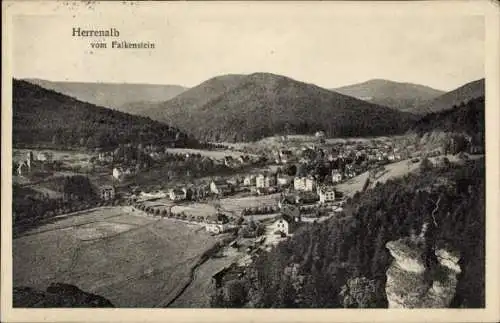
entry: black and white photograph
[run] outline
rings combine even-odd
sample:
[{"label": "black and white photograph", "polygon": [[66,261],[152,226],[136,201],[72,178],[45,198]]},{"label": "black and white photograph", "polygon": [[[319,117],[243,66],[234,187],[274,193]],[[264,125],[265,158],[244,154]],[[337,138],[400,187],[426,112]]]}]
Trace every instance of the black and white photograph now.
[{"label": "black and white photograph", "polygon": [[148,3],[52,2],[52,11],[9,14],[8,48],[9,68],[10,113],[2,103],[2,120],[11,123],[9,155],[2,154],[2,189],[12,189],[7,207],[8,227],[11,250],[10,289],[13,309],[95,308],[226,309],[486,309],[487,300],[486,256],[487,218],[499,212],[486,207],[487,181],[498,180],[498,170],[486,166],[486,108],[499,109],[485,98],[490,79],[486,77],[486,15],[474,12],[408,11],[347,14],[313,2]]}]

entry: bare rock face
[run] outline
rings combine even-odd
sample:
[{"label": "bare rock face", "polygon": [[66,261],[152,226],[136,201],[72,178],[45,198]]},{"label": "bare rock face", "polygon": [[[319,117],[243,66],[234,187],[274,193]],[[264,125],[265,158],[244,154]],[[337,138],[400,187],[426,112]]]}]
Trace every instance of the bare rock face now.
[{"label": "bare rock face", "polygon": [[423,245],[419,239],[404,238],[396,241],[389,241],[386,246],[394,258],[394,260],[387,272],[386,292],[389,306],[389,308],[445,308],[449,306],[455,294],[456,286],[458,281],[457,276],[461,270],[458,262],[460,258],[458,253],[444,249],[436,249],[435,253],[437,260],[437,264],[432,268],[427,268],[423,257],[424,253]]}]

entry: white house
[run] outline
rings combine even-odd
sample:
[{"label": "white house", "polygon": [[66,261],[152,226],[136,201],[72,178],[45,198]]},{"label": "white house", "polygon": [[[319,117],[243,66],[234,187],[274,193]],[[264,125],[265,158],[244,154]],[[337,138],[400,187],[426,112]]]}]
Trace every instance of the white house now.
[{"label": "white house", "polygon": [[118,167],[113,168],[112,174],[115,179],[120,180],[122,179],[124,174],[123,173],[123,169],[120,167]]},{"label": "white house", "polygon": [[332,181],[334,184],[342,181],[343,177],[342,173],[339,170],[335,169],[333,170],[332,171]]},{"label": "white house", "polygon": [[283,186],[288,185],[291,183],[291,177],[289,176],[283,175],[281,174],[277,176],[277,183],[279,186]]},{"label": "white house", "polygon": [[285,234],[283,235],[288,235],[289,233],[289,225],[288,221],[283,218],[284,217],[279,217],[272,225],[272,232],[277,232]]},{"label": "white house", "polygon": [[320,203],[327,203],[335,201],[335,191],[333,187],[331,186],[322,186],[318,188],[317,192],[319,196],[320,200]]},{"label": "white house", "polygon": [[187,190],[184,188],[180,189],[173,189],[169,190],[169,198],[174,201],[176,201],[185,200],[187,197]]},{"label": "white house", "polygon": [[247,186],[251,186],[256,184],[256,179],[255,175],[248,175],[244,177],[243,185]]},{"label": "white house", "polygon": [[210,183],[210,190],[215,194],[221,195],[225,195],[230,193],[232,189],[230,184],[223,180],[215,180]]},{"label": "white house", "polygon": [[52,154],[48,152],[40,152],[37,156],[37,160],[41,161],[45,161],[50,162],[52,161]]},{"label": "white house", "polygon": [[222,214],[217,214],[207,217],[207,218],[205,226],[207,232],[211,232],[217,234],[221,233],[226,232],[234,228],[234,225],[230,224],[228,219],[226,215]]},{"label": "white house", "polygon": [[316,181],[311,177],[295,177],[294,180],[294,189],[300,191],[312,191],[314,190],[316,185]]},{"label": "white house", "polygon": [[276,176],[267,174],[259,174],[256,178],[256,187],[259,188],[268,188],[276,185]]}]

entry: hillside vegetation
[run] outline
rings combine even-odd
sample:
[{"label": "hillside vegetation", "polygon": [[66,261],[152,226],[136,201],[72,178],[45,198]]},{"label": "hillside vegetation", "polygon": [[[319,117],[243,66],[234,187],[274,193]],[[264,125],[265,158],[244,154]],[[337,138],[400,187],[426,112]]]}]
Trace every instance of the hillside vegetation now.
[{"label": "hillside vegetation", "polygon": [[185,91],[187,88],[177,85],[138,84],[122,83],[99,83],[77,82],[57,82],[39,79],[26,79],[26,81],[44,88],[55,91],[62,94],[73,97],[81,101],[133,114],[141,114],[140,105],[135,103],[139,102],[146,103],[162,102],[168,100]]},{"label": "hillside vegetation", "polygon": [[389,108],[376,105],[324,89],[317,86],[296,81],[286,77],[267,73],[257,73],[249,75],[228,75],[211,79],[195,87],[164,103],[153,105],[143,113],[154,119],[174,125],[200,139],[211,141],[253,141],[269,136],[288,133],[301,134],[313,133],[321,129],[330,137],[361,136],[370,136],[396,134],[407,130],[410,124],[415,118],[412,114],[404,113]]},{"label": "hillside vegetation", "polygon": [[426,113],[437,112],[450,109],[461,104],[469,101],[473,99],[485,96],[485,80],[484,78],[466,84],[454,90],[448,92],[438,97],[423,104],[420,108],[421,111]]},{"label": "hillside vegetation", "polygon": [[410,83],[403,83],[380,79],[373,79],[365,82],[332,89],[333,91],[350,96],[376,104],[393,108],[403,111],[421,114],[420,105],[445,93],[444,91],[439,90],[426,86]]},{"label": "hillside vegetation", "polygon": [[[330,219],[323,223],[309,224],[303,227],[288,240],[278,245],[273,251],[261,255],[242,278],[231,284],[226,295],[214,295],[212,306],[237,307],[243,303],[251,307],[387,307],[385,288],[386,272],[392,260],[385,246],[387,242],[419,233],[424,222],[432,225],[427,241],[437,246],[447,245],[461,253],[460,265],[462,269],[452,307],[482,308],[485,304],[484,286],[485,270],[485,184],[484,159],[476,161],[470,161],[463,166],[448,164],[433,168],[432,164],[420,169],[420,174],[412,174],[396,180],[391,180],[361,194],[357,194],[347,202],[343,217]],[[436,226],[432,226],[434,210]],[[355,301],[349,295],[355,295]]]},{"label": "hillside vegetation", "polygon": [[145,117],[141,117],[124,113],[82,102],[64,95],[21,80],[13,80],[13,146],[26,145],[42,145],[58,147],[69,147],[80,146],[92,148],[114,147],[121,143],[166,144],[176,145],[182,147],[197,144],[184,133],[177,129]]},{"label": "hillside vegetation", "polygon": [[482,96],[471,100],[466,103],[462,102],[449,109],[438,112],[433,112],[426,115],[417,121],[413,129],[420,134],[425,132],[438,130],[448,132],[462,132],[472,136],[480,133],[484,134],[485,130],[485,97]]}]

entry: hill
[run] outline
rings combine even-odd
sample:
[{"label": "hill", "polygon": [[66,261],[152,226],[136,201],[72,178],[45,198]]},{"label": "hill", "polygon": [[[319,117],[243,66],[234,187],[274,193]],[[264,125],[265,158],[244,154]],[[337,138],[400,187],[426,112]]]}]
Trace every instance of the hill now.
[{"label": "hill", "polygon": [[466,134],[472,136],[485,133],[485,96],[480,96],[482,97],[475,98],[465,103],[461,102],[450,109],[429,113],[418,120],[412,130],[420,134],[431,131],[457,132]]},{"label": "hill", "polygon": [[327,90],[312,84],[303,83],[283,76],[266,73],[257,73],[249,75],[229,75],[212,78],[168,101],[160,104],[152,105],[150,109],[144,110],[145,115],[157,120],[172,124],[200,139],[211,141],[252,141],[278,134],[307,134],[322,130],[330,137],[383,135],[400,133],[407,129],[409,123],[415,118],[412,114],[400,112],[389,108],[380,106]]},{"label": "hill", "polygon": [[[232,74],[213,78],[197,86],[182,93],[182,95],[177,96],[169,101],[168,106],[170,110],[169,114],[181,114],[186,112],[185,108],[189,107],[191,109],[194,107],[202,106],[235,87],[244,79],[244,75]],[[164,108],[164,102],[153,103],[146,101],[136,101],[126,105],[128,110],[135,111],[142,111],[142,115],[150,115],[159,119],[160,121]]]},{"label": "hill", "polygon": [[441,111],[453,108],[452,107],[479,97],[485,97],[485,79],[483,78],[466,84],[456,89],[446,93],[440,96],[421,105],[420,110],[428,113]]},{"label": "hill", "polygon": [[21,80],[13,79],[13,145],[50,145],[60,147],[85,146],[90,148],[101,147],[114,147],[121,143],[143,143],[168,144],[180,146],[195,144],[188,136],[177,129],[145,117],[141,117],[124,113],[82,102],[67,96]]},{"label": "hill", "polygon": [[426,86],[410,83],[403,83],[380,79],[373,79],[365,82],[332,89],[333,91],[373,103],[393,108],[403,111],[415,113],[421,113],[418,108],[421,104],[437,97],[445,93],[445,92]]},{"label": "hill", "polygon": [[56,82],[39,79],[26,79],[26,81],[44,88],[56,91],[62,94],[73,97],[81,101],[91,103],[100,106],[106,107],[133,114],[141,114],[140,110],[135,109],[141,106],[133,103],[140,102],[161,102],[166,101],[185,91],[187,88],[177,85],[136,84],[120,83],[98,83],[76,82]]}]

